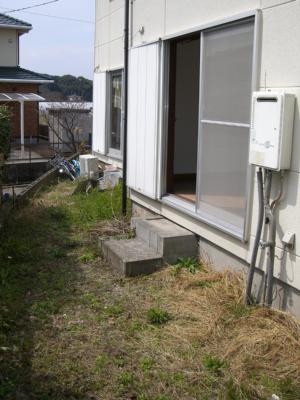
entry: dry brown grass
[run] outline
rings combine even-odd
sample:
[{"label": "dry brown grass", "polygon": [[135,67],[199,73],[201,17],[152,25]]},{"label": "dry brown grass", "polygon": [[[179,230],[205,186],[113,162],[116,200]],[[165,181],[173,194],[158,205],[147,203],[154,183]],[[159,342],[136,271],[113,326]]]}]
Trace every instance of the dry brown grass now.
[{"label": "dry brown grass", "polygon": [[[291,398],[298,399],[300,395],[300,323],[290,315],[281,312],[260,307],[251,308],[244,306],[244,280],[242,276],[233,272],[216,273],[207,267],[201,273],[194,275],[185,273],[178,277],[173,278],[168,269],[158,274],[157,278],[163,287],[160,301],[165,304],[175,319],[164,328],[164,339],[160,344],[158,354],[163,364],[171,367],[169,373],[177,369],[187,371],[190,381],[205,380],[206,371],[199,365],[204,356],[208,354],[224,362],[227,367],[223,371],[224,377],[218,379],[225,384],[223,394],[219,393],[217,398],[230,398],[226,390],[226,384],[233,384],[236,398],[270,398],[270,390],[277,389],[286,384],[296,388],[294,393],[288,394],[282,398]],[[142,339],[145,347],[151,347],[151,339],[148,335]],[[206,288],[204,283],[210,283]]]}]

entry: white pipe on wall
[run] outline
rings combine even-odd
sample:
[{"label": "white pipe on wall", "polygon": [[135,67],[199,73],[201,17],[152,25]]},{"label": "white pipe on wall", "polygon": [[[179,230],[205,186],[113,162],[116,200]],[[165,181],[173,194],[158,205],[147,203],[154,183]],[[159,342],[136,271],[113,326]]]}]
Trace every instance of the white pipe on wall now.
[{"label": "white pipe on wall", "polygon": [[24,124],[24,101],[20,101],[20,120],[21,136],[21,146],[24,146],[25,142]]}]

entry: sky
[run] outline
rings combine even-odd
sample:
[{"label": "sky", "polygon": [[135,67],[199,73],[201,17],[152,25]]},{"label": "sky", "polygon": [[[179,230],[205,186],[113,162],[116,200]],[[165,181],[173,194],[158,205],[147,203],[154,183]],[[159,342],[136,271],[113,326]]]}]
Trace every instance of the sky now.
[{"label": "sky", "polygon": [[[60,0],[54,3],[43,6],[9,14],[8,10],[17,9],[43,3],[50,0],[0,0],[0,13],[4,12],[16,18],[21,19],[32,24],[33,28],[29,33],[21,36],[20,43],[20,66],[41,73],[45,73],[53,75],[60,75],[69,74],[77,76],[83,76],[92,80],[93,72],[94,20],[95,4],[95,0]],[[77,22],[38,15],[36,13],[82,20],[87,22]]]}]

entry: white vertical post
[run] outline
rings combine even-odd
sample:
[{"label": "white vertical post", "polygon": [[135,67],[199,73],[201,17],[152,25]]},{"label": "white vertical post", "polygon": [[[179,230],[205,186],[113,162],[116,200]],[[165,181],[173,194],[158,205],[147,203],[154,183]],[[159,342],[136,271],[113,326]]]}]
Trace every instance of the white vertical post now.
[{"label": "white vertical post", "polygon": [[24,101],[20,101],[20,120],[21,136],[21,146],[24,146],[25,142],[24,125]]}]

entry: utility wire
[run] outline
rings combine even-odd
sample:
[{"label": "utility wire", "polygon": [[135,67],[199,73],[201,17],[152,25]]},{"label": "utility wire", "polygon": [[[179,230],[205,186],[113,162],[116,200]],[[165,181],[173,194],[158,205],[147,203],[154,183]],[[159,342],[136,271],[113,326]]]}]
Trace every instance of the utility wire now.
[{"label": "utility wire", "polygon": [[[85,23],[92,24],[95,22],[88,20],[75,19],[73,18],[65,17],[54,15],[52,15],[40,13],[28,11],[22,11],[20,12],[25,13],[35,15],[52,18],[55,19],[64,20],[74,22]],[[0,9],[10,10],[7,7],[0,7]],[[8,12],[9,14],[9,11]]]},{"label": "utility wire", "polygon": [[30,6],[25,7],[18,9],[8,10],[10,11],[5,12],[5,14],[21,11],[29,9],[43,6],[49,4],[54,3],[60,1],[58,0],[52,0],[42,3]]}]

